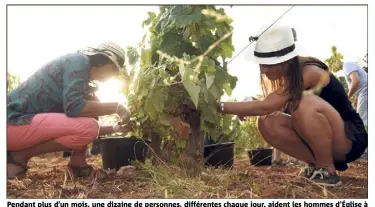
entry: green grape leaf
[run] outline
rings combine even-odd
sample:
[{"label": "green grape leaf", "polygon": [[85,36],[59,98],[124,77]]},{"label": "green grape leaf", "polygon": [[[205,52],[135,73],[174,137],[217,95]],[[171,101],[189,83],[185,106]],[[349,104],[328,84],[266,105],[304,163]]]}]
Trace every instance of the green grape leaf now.
[{"label": "green grape leaf", "polygon": [[232,95],[232,88],[231,88],[229,83],[225,83],[224,85],[223,83],[223,88],[227,95],[230,96]]},{"label": "green grape leaf", "polygon": [[146,26],[152,23],[152,21],[156,18],[156,14],[153,12],[149,12],[151,11],[147,12],[148,16],[148,18],[142,22],[142,27]]},{"label": "green grape leaf", "polygon": [[207,73],[205,74],[206,76],[206,83],[208,90],[210,88],[214,81],[215,77],[215,76],[216,75]]},{"label": "green grape leaf", "polygon": [[161,114],[159,117],[159,123],[160,123],[166,126],[170,126],[172,122],[172,119],[173,117],[169,115],[165,114]]},{"label": "green grape leaf", "polygon": [[233,118],[232,115],[224,115],[223,118],[223,133],[225,134],[229,134],[231,131],[230,127],[232,119]]},{"label": "green grape leaf", "polygon": [[130,65],[133,65],[138,61],[139,57],[138,53],[137,52],[136,48],[132,47],[133,46],[128,46],[127,49],[127,54],[126,52],[128,59],[128,61]]},{"label": "green grape leaf", "polygon": [[170,11],[170,14],[169,19],[171,19],[175,20],[176,26],[179,28],[185,27],[193,23],[196,23],[200,21],[202,16],[201,11],[200,9],[194,8],[187,6],[173,6]]},{"label": "green grape leaf", "polygon": [[193,103],[194,103],[195,107],[198,108],[199,95],[200,91],[200,86],[195,84],[192,80],[187,79],[183,81],[183,84],[185,88],[189,94]]},{"label": "green grape leaf", "polygon": [[143,68],[147,68],[151,66],[152,65],[151,60],[152,55],[151,50],[143,49],[142,48],[141,55],[141,67]]}]

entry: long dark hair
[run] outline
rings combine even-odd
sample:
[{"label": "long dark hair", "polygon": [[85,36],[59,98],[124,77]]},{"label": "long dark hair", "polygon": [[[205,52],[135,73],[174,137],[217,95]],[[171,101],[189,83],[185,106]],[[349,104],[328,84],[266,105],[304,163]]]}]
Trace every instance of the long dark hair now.
[{"label": "long dark hair", "polygon": [[[297,56],[287,61],[288,67],[287,71],[286,78],[281,78],[277,80],[269,80],[265,75],[261,73],[261,87],[265,98],[268,95],[273,92],[284,95],[288,95],[288,110],[295,111],[298,107],[300,101],[302,97],[303,89],[303,76],[299,61],[299,57]],[[284,64],[286,62],[280,63],[280,64]]]}]

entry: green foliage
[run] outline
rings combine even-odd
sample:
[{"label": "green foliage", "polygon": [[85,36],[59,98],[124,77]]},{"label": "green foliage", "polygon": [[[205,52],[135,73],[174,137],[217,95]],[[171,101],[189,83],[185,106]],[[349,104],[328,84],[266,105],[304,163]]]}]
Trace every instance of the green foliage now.
[{"label": "green foliage", "polygon": [[262,137],[258,130],[257,125],[257,117],[246,117],[245,121],[240,122],[238,118],[235,118],[232,123],[233,127],[232,134],[230,135],[233,139],[235,142],[235,154],[240,154],[244,152],[245,150],[249,149],[253,149],[259,146],[264,145],[265,142],[264,142]]},{"label": "green foliage", "polygon": [[348,93],[348,89],[349,90],[347,82],[344,76],[336,76],[337,78],[343,86],[345,90],[346,93]]},{"label": "green foliage", "polygon": [[337,51],[337,47],[335,46],[331,46],[331,57],[327,59],[324,60],[324,61],[328,66],[331,72],[337,72],[342,69],[341,63],[343,60],[343,55],[339,52]]},{"label": "green foliage", "polygon": [[[146,36],[137,47],[128,47],[129,62],[133,63],[139,57],[140,67],[132,87],[128,91],[127,95],[129,104],[132,108],[133,120],[140,124],[137,133],[141,136],[149,136],[151,131],[158,132],[165,140],[175,136],[172,120],[179,119],[186,123],[186,109],[199,113],[201,118],[201,129],[215,139],[219,137],[221,128],[228,132],[229,116],[223,116],[216,111],[216,104],[225,91],[229,96],[236,85],[237,78],[228,74],[225,62],[232,56],[234,49],[231,38],[232,27],[230,18],[222,18],[226,15],[223,9],[218,10],[213,6],[198,5],[194,6],[161,6],[159,15],[148,11],[148,17],[141,25],[149,27]],[[212,12],[222,15],[219,19],[212,16]],[[148,47],[143,43],[149,42]],[[204,15],[209,11],[211,15]],[[218,62],[219,57],[223,64]],[[140,55],[135,55],[136,50]]]},{"label": "green foliage", "polygon": [[11,74],[7,72],[7,93],[11,92],[12,91],[16,88],[21,84],[21,79],[17,76]]},{"label": "green foliage", "polygon": [[[343,86],[345,90],[346,93],[348,93],[349,89],[347,82],[344,76],[336,76],[337,78]],[[351,102],[354,103],[355,96],[352,96],[350,99]]]},{"label": "green foliage", "polygon": [[127,48],[127,53],[128,61],[130,65],[134,65],[137,61],[139,57],[138,52],[137,54],[136,48],[129,46]]},{"label": "green foliage", "polygon": [[[324,61],[328,66],[331,72],[337,72],[342,69],[342,67],[343,55],[337,51],[337,47],[336,46],[332,46],[331,49],[331,57],[327,59]],[[349,88],[346,80],[345,77],[341,76],[336,76],[339,81],[340,81],[344,88],[346,93],[348,93]],[[354,95],[351,99],[351,102],[354,102]]]}]

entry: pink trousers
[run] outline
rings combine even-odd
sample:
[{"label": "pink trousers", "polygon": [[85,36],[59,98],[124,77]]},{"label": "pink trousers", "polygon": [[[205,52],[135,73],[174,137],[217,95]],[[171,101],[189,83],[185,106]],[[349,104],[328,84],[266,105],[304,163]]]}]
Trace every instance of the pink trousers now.
[{"label": "pink trousers", "polygon": [[62,113],[46,113],[42,114],[37,114],[33,119],[31,123],[26,125],[13,125],[7,124],[7,151],[19,151],[39,144],[48,141],[53,140],[70,149],[85,149],[87,145],[97,138],[99,133],[99,126],[96,120],[92,118],[80,117],[76,118],[68,117]]}]

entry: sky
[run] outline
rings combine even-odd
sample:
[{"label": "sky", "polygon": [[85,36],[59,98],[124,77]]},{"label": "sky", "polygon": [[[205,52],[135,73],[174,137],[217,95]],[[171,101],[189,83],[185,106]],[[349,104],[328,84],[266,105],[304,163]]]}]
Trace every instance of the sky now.
[{"label": "sky", "polygon": [[[8,7],[8,72],[20,76],[23,81],[48,61],[61,55],[91,46],[94,46],[105,40],[110,40],[116,42],[125,49],[128,45],[135,45],[140,41],[145,31],[140,24],[147,18],[147,11],[158,11],[158,7],[152,6],[33,6]],[[307,55],[316,57],[322,60],[329,57],[331,45],[336,45],[338,49],[344,56],[344,60],[355,61],[364,56],[367,52],[367,7],[363,6],[296,6],[275,24],[288,25],[296,29],[298,38],[297,46],[301,51],[301,55]],[[233,42],[236,54],[249,44],[248,38],[257,34],[260,28],[269,25],[283,14],[291,6],[234,6],[233,8],[225,7],[227,13],[233,20]],[[230,74],[238,76],[239,80],[231,98],[242,99],[246,96],[254,96],[260,92],[259,81],[259,66],[246,59],[252,51],[254,43],[228,65]],[[112,81],[112,84],[100,85],[99,96],[106,101],[116,101],[120,98],[115,88],[121,85]]]}]

